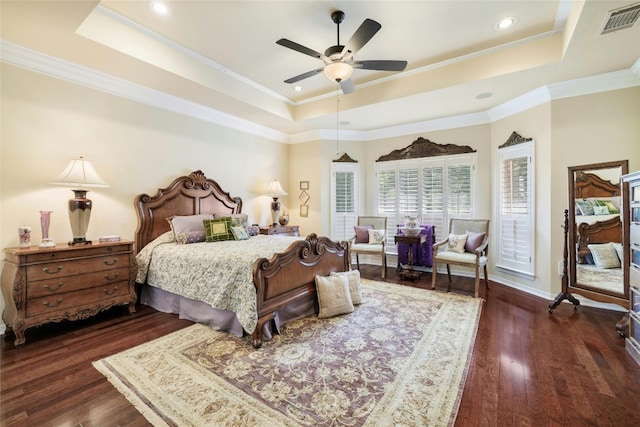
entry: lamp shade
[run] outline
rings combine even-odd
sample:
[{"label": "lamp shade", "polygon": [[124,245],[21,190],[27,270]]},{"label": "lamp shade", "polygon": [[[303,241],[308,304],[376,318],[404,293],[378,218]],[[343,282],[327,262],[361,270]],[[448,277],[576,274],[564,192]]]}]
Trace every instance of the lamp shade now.
[{"label": "lamp shade", "polygon": [[86,160],[82,157],[79,158],[71,160],[66,168],[51,184],[63,185],[81,188],[86,187],[110,187],[98,174],[90,161]]},{"label": "lamp shade", "polygon": [[282,187],[279,181],[275,179],[274,179],[269,185],[265,194],[272,197],[276,197],[281,196],[288,195],[288,194]]},{"label": "lamp shade", "polygon": [[343,62],[334,62],[329,64],[324,67],[324,72],[327,77],[331,80],[339,83],[350,78],[353,72],[353,68],[350,64]]}]

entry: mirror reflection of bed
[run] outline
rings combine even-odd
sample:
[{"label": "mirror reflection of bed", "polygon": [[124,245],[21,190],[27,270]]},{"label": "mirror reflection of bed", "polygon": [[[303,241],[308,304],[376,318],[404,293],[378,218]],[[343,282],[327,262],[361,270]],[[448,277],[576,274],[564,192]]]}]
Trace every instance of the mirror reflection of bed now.
[{"label": "mirror reflection of bed", "polygon": [[575,185],[575,221],[577,233],[577,248],[576,283],[618,294],[624,294],[624,281],[622,265],[623,252],[622,245],[621,189],[620,180],[620,168],[612,168],[588,172],[582,171],[576,171],[574,175]]},{"label": "mirror reflection of bed", "polygon": [[[624,160],[569,167],[568,181],[569,190],[568,245],[568,264],[569,268],[567,290],[568,294],[578,294],[596,302],[616,304],[627,310],[629,302],[628,266],[628,215],[625,215],[625,206],[628,206],[628,190],[626,184],[621,183],[621,175],[628,173],[628,161]],[[625,332],[628,321],[624,318],[616,326],[622,336]]]}]

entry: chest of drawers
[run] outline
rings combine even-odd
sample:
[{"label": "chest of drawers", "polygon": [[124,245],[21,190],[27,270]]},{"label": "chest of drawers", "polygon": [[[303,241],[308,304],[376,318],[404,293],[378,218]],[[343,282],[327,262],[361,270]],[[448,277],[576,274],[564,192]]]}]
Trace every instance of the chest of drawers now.
[{"label": "chest of drawers", "polygon": [[640,364],[640,171],[622,176],[622,180],[629,183],[629,200],[628,213],[630,217],[629,234],[629,251],[630,261],[629,265],[624,267],[629,269],[630,305],[630,310],[629,335],[626,340],[625,346],[629,354]]},{"label": "chest of drawers", "polygon": [[8,248],[4,250],[5,256],[1,279],[2,292],[6,303],[3,319],[7,326],[11,327],[15,335],[15,345],[19,346],[25,343],[25,332],[27,328],[51,322],[83,319],[116,305],[127,305],[130,313],[135,311],[136,296],[133,281],[133,241],[122,241],[117,243],[97,244],[82,246],[71,246],[60,244],[53,248]]}]

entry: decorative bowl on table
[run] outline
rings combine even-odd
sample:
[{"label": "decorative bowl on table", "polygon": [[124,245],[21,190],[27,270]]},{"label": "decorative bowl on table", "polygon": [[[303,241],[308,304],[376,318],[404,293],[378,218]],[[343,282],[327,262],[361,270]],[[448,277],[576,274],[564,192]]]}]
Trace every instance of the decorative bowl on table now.
[{"label": "decorative bowl on table", "polygon": [[420,227],[404,227],[400,228],[403,234],[409,236],[417,236],[422,230],[422,228]]}]

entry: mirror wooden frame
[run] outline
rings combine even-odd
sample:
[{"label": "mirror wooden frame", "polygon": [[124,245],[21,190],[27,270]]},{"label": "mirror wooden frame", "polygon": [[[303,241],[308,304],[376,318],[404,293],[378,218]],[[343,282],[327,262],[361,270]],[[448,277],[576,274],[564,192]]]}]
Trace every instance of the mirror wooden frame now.
[{"label": "mirror wooden frame", "polygon": [[629,216],[626,211],[629,203],[629,192],[627,183],[619,182],[621,201],[620,213],[622,217],[621,232],[621,241],[623,249],[623,260],[621,260],[623,273],[623,293],[618,293],[583,283],[578,283],[577,276],[578,248],[578,228],[576,224],[576,192],[577,188],[576,177],[580,174],[586,174],[601,170],[618,168],[621,176],[628,173],[628,160],[623,160],[568,167],[569,206],[568,213],[568,249],[569,257],[568,264],[569,268],[567,288],[565,292],[581,295],[594,301],[617,304],[628,310],[629,305],[629,237]]}]

